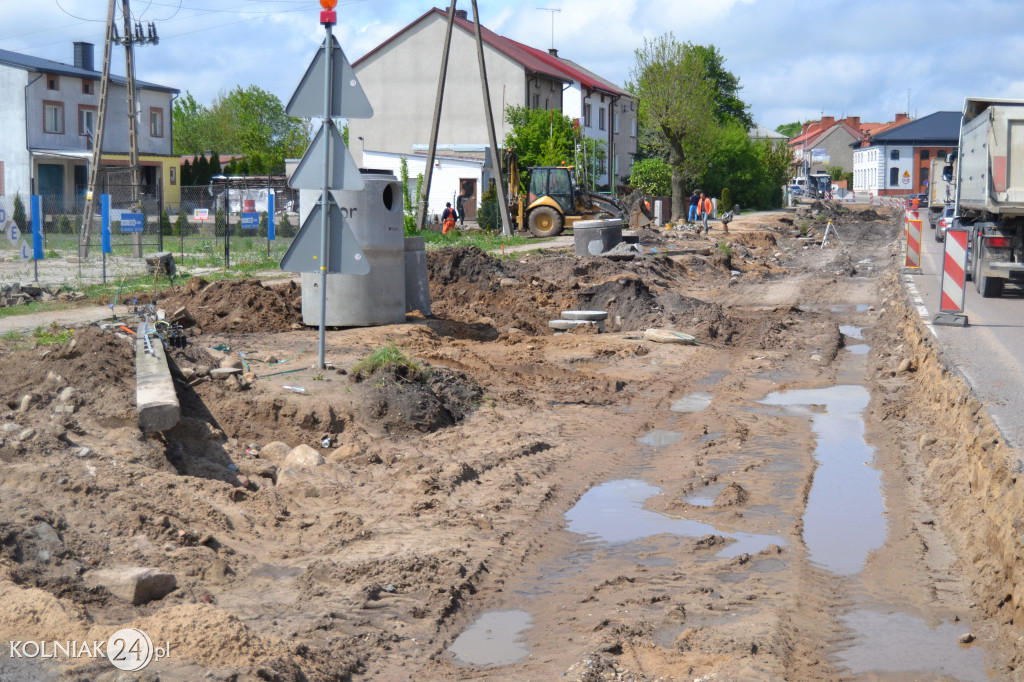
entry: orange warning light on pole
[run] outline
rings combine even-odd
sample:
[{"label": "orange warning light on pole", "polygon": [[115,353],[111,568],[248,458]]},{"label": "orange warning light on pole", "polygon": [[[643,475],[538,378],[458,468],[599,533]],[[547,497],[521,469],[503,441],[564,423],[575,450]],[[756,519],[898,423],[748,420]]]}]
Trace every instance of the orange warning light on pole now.
[{"label": "orange warning light on pole", "polygon": [[326,26],[332,25],[336,23],[336,13],[334,10],[337,5],[337,0],[320,0],[320,4],[323,9],[320,16],[320,22]]}]

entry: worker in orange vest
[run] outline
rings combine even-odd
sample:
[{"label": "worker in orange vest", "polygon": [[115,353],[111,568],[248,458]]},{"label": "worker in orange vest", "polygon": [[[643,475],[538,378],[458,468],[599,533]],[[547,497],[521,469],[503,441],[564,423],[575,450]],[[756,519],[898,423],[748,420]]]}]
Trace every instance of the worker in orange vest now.
[{"label": "worker in orange vest", "polygon": [[713,207],[712,201],[710,197],[706,197],[703,193],[701,193],[698,206],[705,234],[708,234],[710,229],[708,223],[708,219],[712,213]]}]

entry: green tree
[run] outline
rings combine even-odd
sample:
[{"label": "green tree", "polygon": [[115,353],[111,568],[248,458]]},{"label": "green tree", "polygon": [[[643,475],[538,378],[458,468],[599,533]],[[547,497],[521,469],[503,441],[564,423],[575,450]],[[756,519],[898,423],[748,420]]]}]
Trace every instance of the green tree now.
[{"label": "green tree", "polygon": [[194,184],[192,180],[192,166],[189,160],[187,158],[181,166],[180,173],[180,186],[190,186]]},{"label": "green tree", "polygon": [[776,127],[775,131],[791,139],[801,134],[803,125],[801,122],[797,121],[792,123],[782,124]]},{"label": "green tree", "polygon": [[199,155],[213,149],[248,155],[256,152],[265,153],[274,172],[284,172],[284,158],[298,157],[303,154],[311,138],[312,127],[309,121],[287,116],[284,106],[276,96],[254,85],[244,88],[237,86],[229,92],[220,92],[209,106],[200,105],[190,93],[176,101],[173,114],[174,140],[175,153]]},{"label": "green tree", "polygon": [[688,182],[707,167],[707,141],[715,126],[715,93],[713,85],[707,78],[708,70],[702,51],[696,50],[692,44],[679,42],[669,33],[654,39],[645,39],[643,47],[635,51],[635,65],[631,67],[629,89],[639,100],[638,119],[650,130],[659,132],[668,148],[668,161],[672,171],[673,221],[679,221]]},{"label": "green tree", "polygon": [[630,185],[649,195],[661,197],[670,195],[672,188],[672,170],[666,161],[660,158],[649,158],[634,163],[630,177]]},{"label": "green tree", "polygon": [[551,110],[529,109],[516,105],[509,105],[506,109],[506,119],[512,127],[512,131],[506,136],[505,147],[513,149],[521,167],[570,165],[575,161],[576,142],[580,140],[580,135],[572,120],[559,112]]},{"label": "green tree", "polygon": [[206,185],[210,183],[213,173],[210,172],[210,167],[205,155],[200,155],[193,166],[193,179],[196,185]]},{"label": "green tree", "polygon": [[185,95],[175,100],[172,113],[173,143],[174,153],[181,155],[185,154],[198,155],[209,149],[209,112],[207,108],[199,104],[191,93],[186,91]]},{"label": "green tree", "polygon": [[209,162],[209,170],[210,176],[220,175],[223,171],[218,152],[213,150]]},{"label": "green tree", "polygon": [[165,207],[160,216],[160,221],[159,219],[161,235],[170,236],[174,234],[174,230],[173,225],[169,218],[167,211]]},{"label": "green tree", "polygon": [[738,95],[740,88],[739,79],[729,71],[724,68],[725,59],[714,45],[694,45],[690,48],[701,57],[705,66],[706,78],[713,84],[716,120],[721,124],[727,123],[731,120],[740,124],[744,130],[749,130],[754,124],[749,112],[749,106],[740,99]]}]

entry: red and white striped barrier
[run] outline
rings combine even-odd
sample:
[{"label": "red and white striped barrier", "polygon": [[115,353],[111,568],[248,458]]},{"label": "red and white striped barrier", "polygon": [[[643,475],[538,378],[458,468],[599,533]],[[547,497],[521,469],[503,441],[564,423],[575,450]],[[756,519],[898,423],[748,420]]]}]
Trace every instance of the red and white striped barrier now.
[{"label": "red and white striped barrier", "polygon": [[[919,270],[921,266],[922,221],[917,217],[917,213],[912,211],[907,211],[906,226],[906,246],[905,267]],[[914,217],[910,217],[913,212]]]},{"label": "red and white striped barrier", "polygon": [[967,326],[967,317],[963,314],[965,307],[966,260],[968,231],[960,228],[946,230],[943,264],[943,271],[941,279],[940,313],[933,319],[933,324],[956,326]]}]

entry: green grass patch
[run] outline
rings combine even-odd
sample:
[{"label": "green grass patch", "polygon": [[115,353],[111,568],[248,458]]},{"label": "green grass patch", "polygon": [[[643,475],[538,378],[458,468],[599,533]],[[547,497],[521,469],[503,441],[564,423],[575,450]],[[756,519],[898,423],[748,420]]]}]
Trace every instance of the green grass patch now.
[{"label": "green grass patch", "polygon": [[74,333],[72,329],[67,329],[62,327],[56,323],[52,323],[48,328],[38,327],[32,332],[32,337],[40,346],[57,345],[61,345],[65,344],[71,340]]},{"label": "green grass patch", "polygon": [[352,369],[354,374],[370,375],[379,370],[386,368],[403,367],[413,372],[423,371],[421,365],[409,357],[399,348],[393,342],[383,347],[376,350],[368,356],[354,365]]},{"label": "green grass patch", "polygon": [[414,232],[410,236],[423,236],[427,249],[437,249],[452,246],[475,246],[484,251],[489,251],[500,249],[503,245],[507,246],[520,245],[538,241],[519,236],[506,237],[497,232],[480,230],[464,232],[457,230],[446,235],[430,230]]},{"label": "green grass patch", "polygon": [[24,305],[13,306],[0,308],[0,318],[12,317],[46,311],[58,311],[72,308],[73,306],[67,303],[49,303],[31,302]]},{"label": "green grass patch", "polygon": [[723,239],[716,244],[716,250],[724,254],[728,255],[732,255],[732,250],[727,241]]}]

